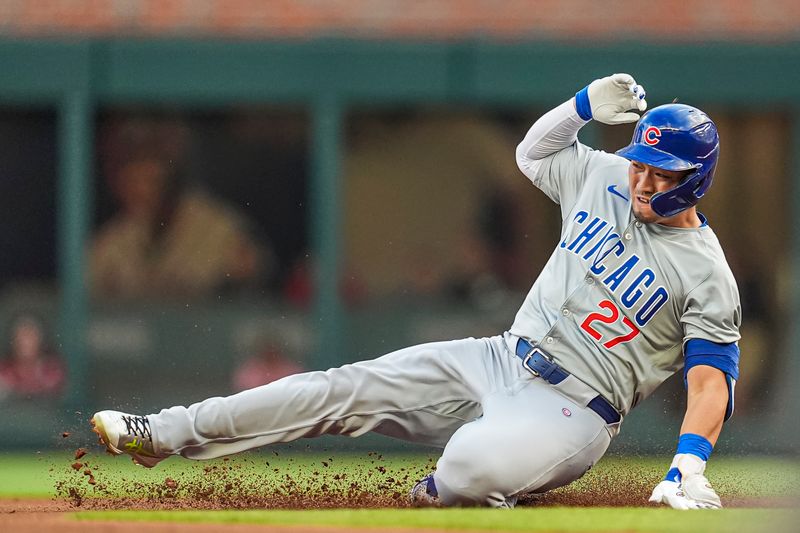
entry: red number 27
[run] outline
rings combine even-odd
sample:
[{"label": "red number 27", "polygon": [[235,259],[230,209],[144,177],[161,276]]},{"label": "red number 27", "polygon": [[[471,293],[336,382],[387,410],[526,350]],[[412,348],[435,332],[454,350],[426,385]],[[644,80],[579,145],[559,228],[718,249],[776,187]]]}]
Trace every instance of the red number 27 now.
[{"label": "red number 27", "polygon": [[[596,340],[600,342],[603,336],[592,326],[592,322],[599,321],[605,324],[611,324],[617,321],[620,315],[620,312],[617,306],[609,300],[604,300],[598,305],[603,309],[610,311],[610,316],[599,312],[590,313],[583,322],[580,327]],[[627,342],[631,340],[641,332],[632,321],[623,315],[622,322],[630,331],[627,333],[611,339],[604,343],[603,346],[610,349],[619,344]]]}]

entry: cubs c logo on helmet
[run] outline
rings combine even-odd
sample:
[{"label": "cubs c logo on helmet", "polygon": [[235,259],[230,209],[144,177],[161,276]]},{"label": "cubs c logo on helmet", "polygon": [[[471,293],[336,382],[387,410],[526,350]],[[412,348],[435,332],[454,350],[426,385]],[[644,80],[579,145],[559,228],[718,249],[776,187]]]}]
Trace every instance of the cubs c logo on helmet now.
[{"label": "cubs c logo on helmet", "polygon": [[661,136],[661,130],[654,126],[649,126],[645,131],[643,137],[644,142],[648,145],[652,146],[658,144]]}]

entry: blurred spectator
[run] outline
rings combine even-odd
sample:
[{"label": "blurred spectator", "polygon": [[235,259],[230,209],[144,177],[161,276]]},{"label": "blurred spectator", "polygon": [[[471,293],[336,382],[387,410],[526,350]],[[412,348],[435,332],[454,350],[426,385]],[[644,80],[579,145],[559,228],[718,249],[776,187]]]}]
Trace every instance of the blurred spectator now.
[{"label": "blurred spectator", "polygon": [[282,378],[290,375],[304,371],[304,367],[299,363],[288,358],[277,342],[265,343],[259,353],[247,359],[235,370],[232,381],[234,390],[239,391],[250,389]]},{"label": "blurred spectator", "polygon": [[62,358],[46,347],[43,328],[39,320],[30,315],[22,315],[13,322],[10,340],[10,350],[0,363],[0,396],[23,397],[54,397],[62,391],[65,381],[65,370]]},{"label": "blurred spectator", "polygon": [[266,250],[252,238],[242,217],[200,189],[187,186],[180,170],[180,143],[163,146],[157,138],[123,144],[123,153],[113,153],[106,167],[111,190],[120,207],[119,212],[100,228],[91,245],[90,258],[90,284],[93,295],[103,297],[157,297],[205,296],[227,289],[256,286],[263,282],[270,263]]}]

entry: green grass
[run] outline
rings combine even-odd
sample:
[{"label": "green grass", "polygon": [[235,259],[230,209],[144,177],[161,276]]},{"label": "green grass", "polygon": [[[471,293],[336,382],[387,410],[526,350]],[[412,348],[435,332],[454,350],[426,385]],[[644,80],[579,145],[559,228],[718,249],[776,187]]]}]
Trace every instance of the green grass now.
[{"label": "green grass", "polygon": [[49,470],[59,468],[68,457],[64,454],[40,454],[33,452],[29,453],[0,453],[0,498],[20,497],[25,498],[43,498],[52,497],[54,493],[53,473]]},{"label": "green grass", "polygon": [[291,511],[209,511],[159,512],[127,511],[76,513],[75,518],[79,520],[108,520],[235,524],[283,525],[315,525],[374,528],[387,527],[490,531],[607,532],[612,531],[641,532],[693,532],[700,531],[708,533],[735,531],[739,533],[768,531],[773,532],[796,531],[795,526],[800,520],[800,512],[787,510],[737,509],[714,511],[685,512],[666,509],[636,508],[579,508],[525,508],[507,512],[488,509],[391,509],[369,510]]}]

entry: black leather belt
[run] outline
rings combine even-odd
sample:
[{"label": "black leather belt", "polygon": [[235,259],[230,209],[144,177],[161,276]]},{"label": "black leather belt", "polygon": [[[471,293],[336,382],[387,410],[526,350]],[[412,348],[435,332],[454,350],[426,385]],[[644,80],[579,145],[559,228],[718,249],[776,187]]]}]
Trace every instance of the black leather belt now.
[{"label": "black leather belt", "polygon": [[[522,359],[523,366],[534,375],[543,379],[553,385],[560,383],[571,374],[549,359],[546,353],[521,337],[516,344],[516,355]],[[602,396],[598,395],[588,403],[587,407],[594,411],[610,425],[621,421],[621,416],[615,408]]]}]

